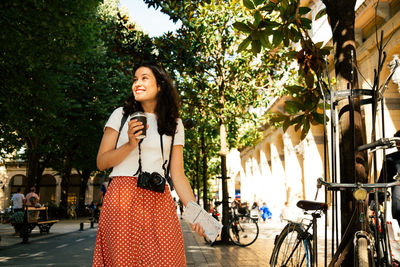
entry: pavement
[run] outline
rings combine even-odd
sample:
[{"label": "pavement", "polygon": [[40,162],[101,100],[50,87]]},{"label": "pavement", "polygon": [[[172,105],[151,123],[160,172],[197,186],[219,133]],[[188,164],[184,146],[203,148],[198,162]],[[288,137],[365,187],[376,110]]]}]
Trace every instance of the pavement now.
[{"label": "pavement", "polygon": [[[84,227],[84,230],[90,228],[90,223],[89,218],[78,218],[80,219],[65,220],[61,220],[57,223],[52,226],[50,230],[50,233],[46,234],[40,234],[40,231],[38,227],[34,228],[29,238],[29,242],[35,242],[44,239],[66,234],[80,230],[80,223],[83,223]],[[0,250],[8,247],[17,245],[21,244],[22,240],[19,236],[13,236],[14,230],[13,226],[10,224],[0,224],[0,234],[1,238],[0,245]],[[97,228],[97,223],[93,226]]]},{"label": "pavement", "polygon": [[[274,225],[262,222],[259,224],[260,230],[259,236],[255,243],[247,247],[239,247],[233,244],[223,244],[217,240],[212,246],[206,243],[202,237],[192,232],[188,223],[180,219],[184,240],[186,257],[188,267],[216,266],[239,266],[243,267],[250,266],[269,266],[269,259],[272,252],[275,235],[282,229],[282,225]],[[34,228],[28,242],[37,242],[41,240],[59,236],[74,233],[80,230],[80,222],[84,224],[83,231],[90,229],[90,222],[86,217],[85,219],[69,220],[61,220],[52,226],[49,234],[40,234],[39,229]],[[22,239],[17,236],[13,236],[14,230],[10,224],[0,224],[0,234],[1,238],[0,245],[0,255],[2,250],[17,246],[27,246],[21,243]],[[95,231],[97,228],[97,224],[94,224]]]},{"label": "pavement", "polygon": [[214,267],[237,266],[243,267],[258,266],[269,266],[269,260],[272,253],[274,243],[275,235],[279,233],[282,228],[280,224],[274,224],[259,222],[260,233],[259,236],[253,244],[247,247],[240,247],[233,244],[223,244],[217,240],[212,246],[208,245],[201,236],[193,233],[192,232],[188,223],[183,222],[181,223],[185,246],[185,251],[187,259],[187,266],[190,267],[216,266]]},{"label": "pavement", "polygon": [[[259,221],[259,227],[260,231],[257,240],[251,245],[247,247],[239,247],[233,244],[223,244],[218,240],[211,246],[200,236],[192,232],[189,224],[182,220],[180,220],[184,239],[185,251],[188,267],[198,267],[209,266],[213,267],[238,266],[242,267],[259,266],[269,266],[269,260],[272,253],[275,236],[283,229],[285,223],[271,221],[265,222]],[[86,262],[91,262],[91,258],[93,254],[95,236],[97,229],[97,224],[92,228],[88,218],[80,218],[76,220],[61,220],[52,227],[49,234],[40,234],[39,229],[34,228],[28,241],[32,244],[40,244],[45,242],[55,244],[57,239],[67,240],[72,238],[79,233],[87,233],[94,237],[91,242],[94,244],[91,249],[83,251],[85,259],[90,253],[90,257]],[[13,236],[14,230],[10,224],[0,224],[0,234],[1,238],[0,245],[0,266],[6,253],[16,256],[12,250],[21,251],[17,246],[22,246],[25,250],[29,245],[21,243],[22,239],[17,236]],[[323,230],[319,228],[319,266],[323,266],[324,247],[323,244]],[[30,251],[32,258],[40,251]],[[67,259],[63,264],[68,267],[71,259]],[[80,232],[80,224],[83,223],[83,232]],[[89,263],[81,266],[91,266]],[[56,260],[57,265],[62,263]],[[75,242],[82,240],[83,239],[79,239]],[[35,247],[33,245],[30,250]]]}]

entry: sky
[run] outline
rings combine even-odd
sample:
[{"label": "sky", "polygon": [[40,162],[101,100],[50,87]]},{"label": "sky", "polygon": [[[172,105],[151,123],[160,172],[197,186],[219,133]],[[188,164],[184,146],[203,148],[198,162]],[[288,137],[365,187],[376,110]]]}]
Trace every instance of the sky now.
[{"label": "sky", "polygon": [[144,1],[140,0],[120,0],[120,5],[128,8],[131,19],[141,26],[144,32],[148,33],[150,37],[159,36],[168,31],[173,31],[180,27],[180,22],[174,24],[172,20],[169,20],[169,16],[160,12],[160,11],[153,8],[148,8]]}]

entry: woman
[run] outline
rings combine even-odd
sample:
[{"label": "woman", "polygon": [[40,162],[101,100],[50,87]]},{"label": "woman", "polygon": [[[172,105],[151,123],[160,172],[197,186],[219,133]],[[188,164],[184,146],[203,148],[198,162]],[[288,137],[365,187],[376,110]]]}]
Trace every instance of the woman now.
[{"label": "woman", "polygon": [[[190,185],[184,173],[183,162],[184,129],[179,114],[178,95],[170,77],[163,68],[153,64],[143,64],[136,70],[132,89],[133,94],[128,98],[123,107],[116,109],[111,115],[105,127],[104,133],[97,156],[97,165],[100,171],[113,167],[111,175],[112,180],[104,198],[103,206],[100,218],[93,262],[93,266],[186,266],[182,233],[172,197],[167,183],[165,187],[165,192],[161,193],[146,189],[137,186],[137,173],[139,166],[139,154],[142,170],[149,173],[156,172],[164,176],[163,162],[169,159],[172,138],[174,134],[174,141],[171,155],[170,172],[174,187],[180,199],[185,206],[191,200],[195,201]],[[140,144],[137,138],[142,133],[144,126],[140,121],[133,119],[125,123],[118,138],[118,133],[123,115],[130,115],[137,111],[144,111],[147,118],[146,136]],[[198,223],[190,226],[199,234],[203,236],[203,230]],[[162,136],[162,151],[160,136]]]}]

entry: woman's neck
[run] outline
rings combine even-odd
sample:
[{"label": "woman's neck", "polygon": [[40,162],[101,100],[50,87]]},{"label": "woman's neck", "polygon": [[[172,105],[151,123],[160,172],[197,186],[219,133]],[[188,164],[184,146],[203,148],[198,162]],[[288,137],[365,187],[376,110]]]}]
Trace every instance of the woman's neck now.
[{"label": "woman's neck", "polygon": [[156,103],[157,102],[142,102],[141,104],[144,112],[151,113],[155,113]]}]

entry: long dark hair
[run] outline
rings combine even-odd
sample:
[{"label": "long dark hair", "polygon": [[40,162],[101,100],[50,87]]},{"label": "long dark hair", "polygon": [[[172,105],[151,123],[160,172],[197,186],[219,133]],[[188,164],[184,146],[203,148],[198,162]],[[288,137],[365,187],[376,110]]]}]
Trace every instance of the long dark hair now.
[{"label": "long dark hair", "polygon": [[[135,68],[135,71],[141,67],[146,67],[150,69],[155,77],[157,85],[161,87],[156,97],[157,101],[155,111],[157,118],[158,132],[161,134],[165,134],[171,136],[175,134],[177,124],[177,120],[179,117],[179,99],[177,91],[169,74],[160,66],[153,63],[145,63],[140,65]],[[133,92],[132,92],[127,99],[124,104],[123,108],[124,114],[130,115],[137,111],[143,111],[143,109],[140,102],[136,101]]]}]

